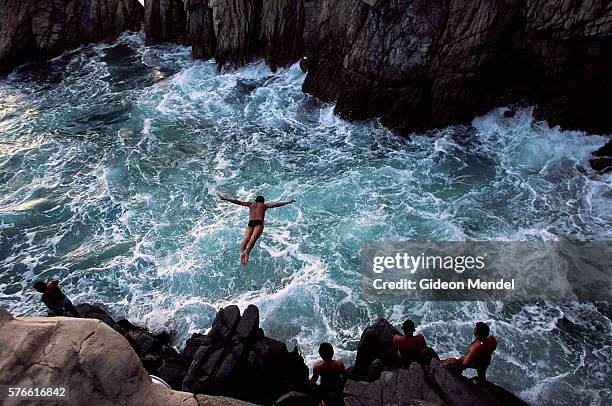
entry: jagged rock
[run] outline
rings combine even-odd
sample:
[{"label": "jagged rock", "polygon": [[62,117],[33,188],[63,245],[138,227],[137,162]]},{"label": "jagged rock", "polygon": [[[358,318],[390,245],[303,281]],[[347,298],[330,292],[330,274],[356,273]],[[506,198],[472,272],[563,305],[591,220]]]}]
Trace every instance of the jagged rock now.
[{"label": "jagged rock", "polygon": [[261,16],[262,0],[213,0],[213,18],[214,30],[217,42],[215,56],[219,69],[230,69],[241,66],[261,58],[264,54],[259,38],[261,23]]},{"label": "jagged rock", "polygon": [[56,56],[65,50],[75,48],[86,43],[115,40],[121,32],[128,30],[138,31],[143,17],[143,8],[137,0],[68,0],[64,1],[48,0],[0,0],[0,69],[0,73],[26,61]]},{"label": "jagged rock", "polygon": [[264,404],[271,404],[283,394],[293,390],[303,390],[307,388],[308,370],[297,350],[289,353],[284,343],[265,337],[259,326],[259,315],[256,306],[249,306],[241,317],[237,306],[228,306],[218,312],[211,329],[205,336],[195,335],[189,340],[181,355],[186,360],[193,354],[193,359],[182,385],[187,390],[199,393],[220,394]]},{"label": "jagged rock", "polygon": [[208,0],[186,0],[187,20],[187,40],[192,46],[192,53],[194,58],[207,59],[214,57],[216,53],[216,38],[213,23],[213,10],[210,6]]},{"label": "jagged rock", "polygon": [[166,42],[170,42],[180,44],[185,44],[187,37],[186,27],[187,25],[187,17],[185,7],[182,0],[147,0],[145,3],[145,16],[144,14],[146,43],[151,44]]},{"label": "jagged rock", "polygon": [[125,329],[121,327],[109,316],[105,310],[98,306],[92,304],[86,303],[82,303],[75,306],[75,308],[82,317],[100,320],[119,332],[122,335],[126,333]]},{"label": "jagged rock", "polygon": [[[14,318],[4,309],[0,307],[0,385],[48,387],[68,387],[68,399],[60,403],[70,405],[118,405],[145,404],[153,406],[244,406],[248,403],[230,399],[173,391],[152,383],[151,379],[140,363],[136,354],[124,338],[100,320],[59,317],[45,318]],[[16,404],[6,400],[7,405]]]},{"label": "jagged rock", "polygon": [[136,326],[127,320],[120,320],[116,323],[101,307],[86,303],[82,303],[74,306],[82,317],[97,319],[103,322],[124,336],[139,357],[143,365],[148,372],[158,376],[166,381],[172,388],[180,389],[182,381],[189,366],[190,360],[186,361],[180,357],[177,351],[173,348],[171,344],[173,340],[172,334],[165,332],[155,334],[141,327]]},{"label": "jagged rock", "polygon": [[602,157],[604,158],[598,158],[590,159],[589,162],[591,167],[596,171],[602,173],[606,173],[610,171],[612,171],[612,158],[606,157]]},{"label": "jagged rock", "polygon": [[380,319],[372,325],[366,328],[362,334],[357,349],[357,353],[354,368],[354,370],[360,370],[364,371],[366,375],[373,361],[379,359],[384,366],[385,359],[389,357],[389,353],[393,345],[393,337],[399,333],[398,330],[385,319]]},{"label": "jagged rock", "polygon": [[601,157],[612,157],[612,140],[609,140],[607,143],[593,153],[594,156]]},{"label": "jagged rock", "polygon": [[195,57],[207,58],[215,56],[219,69],[236,67],[263,57],[272,69],[293,64],[306,56],[309,69],[302,89],[326,101],[336,101],[336,112],[345,117],[355,119],[380,117],[384,124],[404,132],[427,129],[470,120],[496,106],[524,101],[537,105],[535,116],[567,129],[577,128],[596,133],[612,133],[612,115],[608,114],[607,99],[612,90],[612,82],[608,74],[612,64],[612,3],[605,0],[531,0],[403,0],[391,1],[359,0],[189,0],[187,4],[187,32]]},{"label": "jagged rock", "polygon": [[500,387],[490,383],[482,385],[475,385],[467,379],[447,368],[442,366],[438,361],[433,361],[429,367],[413,363],[409,369],[401,369],[383,372],[379,380],[369,383],[349,380],[344,389],[344,400],[346,406],[407,405],[443,405],[472,406],[501,405],[525,405],[525,403]]},{"label": "jagged rock", "polygon": [[[224,395],[264,404],[295,405],[309,405],[313,402],[308,385],[308,369],[296,349],[289,353],[284,343],[266,337],[259,326],[259,311],[254,305],[246,308],[242,317],[236,305],[219,310],[211,330],[205,335],[194,333],[180,354],[168,345],[169,334],[155,335],[125,320],[115,322],[100,306],[81,304],[75,307],[83,315],[97,320],[61,317],[31,319],[23,324],[16,323],[9,313],[0,308],[0,385],[13,375],[26,379],[40,373],[49,378],[45,383],[59,385],[65,377],[55,377],[49,370],[75,375],[72,385],[85,386],[85,394],[95,390],[94,404],[112,404],[103,400],[110,396],[114,402],[140,392],[141,375],[145,374],[138,357],[149,373],[159,376],[173,387],[199,393]],[[426,366],[413,363],[409,369],[391,368],[381,360],[388,360],[393,336],[398,331],[383,318],[363,332],[358,349],[356,365],[351,369],[362,371],[352,374],[344,390],[346,405],[424,405],[429,404],[470,405],[500,404],[505,405],[525,404],[495,384],[475,385],[455,370],[444,367],[436,359]],[[181,393],[162,394],[163,402],[157,403],[158,389],[152,389],[155,393],[147,395],[148,404],[218,405],[247,405],[233,399]],[[83,362],[87,357],[75,356],[74,351],[89,347],[97,358],[106,360],[99,365],[73,366],[74,362]],[[13,353],[19,349],[31,357],[32,365]],[[119,379],[123,386],[103,383],[104,379]],[[369,372],[370,383],[362,382],[361,374]],[[103,390],[90,387],[101,383],[106,385]],[[59,351],[57,359],[47,355]],[[102,376],[91,375],[88,368]],[[45,358],[35,365],[39,356]],[[142,351],[137,357],[134,349]],[[149,386],[151,379],[143,378]],[[150,340],[159,336],[159,342]]]},{"label": "jagged rock", "polygon": [[279,67],[288,66],[294,63],[304,55],[304,43],[302,34],[304,29],[304,15],[303,0],[265,0],[262,7],[260,38],[264,51],[264,57],[271,69],[274,71]]}]

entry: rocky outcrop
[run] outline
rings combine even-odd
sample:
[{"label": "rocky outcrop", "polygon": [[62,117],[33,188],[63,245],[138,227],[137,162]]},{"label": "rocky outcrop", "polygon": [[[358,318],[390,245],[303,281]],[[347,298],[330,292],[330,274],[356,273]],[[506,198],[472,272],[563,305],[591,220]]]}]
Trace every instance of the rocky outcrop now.
[{"label": "rocky outcrop", "polygon": [[256,306],[249,305],[241,316],[238,306],[229,306],[219,311],[208,334],[196,333],[188,340],[183,350],[179,353],[171,346],[172,334],[166,333],[154,334],[125,320],[115,321],[100,307],[85,303],[76,306],[77,311],[84,317],[99,319],[126,338],[148,372],[161,378],[173,388],[198,393],[228,396],[261,404],[271,404],[282,395],[293,390],[306,391],[308,383],[308,369],[297,349],[289,352],[284,343],[267,337],[259,326],[259,312]]},{"label": "rocky outcrop", "polygon": [[213,58],[216,54],[216,37],[213,25],[213,9],[209,5],[209,0],[186,0],[187,20],[187,29],[186,36],[187,40],[192,46],[192,53],[195,58],[206,59]]},{"label": "rocky outcrop", "polygon": [[263,330],[259,326],[259,312],[256,306],[249,305],[242,316],[237,306],[229,306],[219,311],[211,329],[206,335],[195,335],[187,341],[186,347],[181,353],[182,357],[188,359],[193,358],[183,384],[184,389],[198,393],[221,394],[262,404],[271,404],[282,395],[292,390],[303,391],[307,389],[308,379],[308,369],[296,348],[289,353],[285,344],[279,341],[265,337]]},{"label": "rocky outcrop", "polygon": [[592,168],[597,171],[601,173],[606,173],[612,171],[612,139],[603,146],[593,153],[594,158],[590,159],[589,162]]},{"label": "rocky outcrop", "polygon": [[434,360],[429,367],[413,363],[409,369],[401,369],[383,372],[381,378],[371,383],[349,380],[345,386],[344,393],[344,401],[346,406],[422,405],[447,405],[452,406],[525,405],[527,404],[502,388],[491,383],[476,385],[448,368],[442,366],[438,361]]},{"label": "rocky outcrop", "polygon": [[[116,322],[100,307],[89,304],[80,304],[75,307],[84,318],[76,319],[66,317],[13,319],[9,313],[0,308],[0,384],[45,385],[66,385],[80,390],[70,393],[69,404],[141,404],[144,398],[151,405],[248,405],[236,398],[260,404],[297,405],[317,405],[316,398],[308,384],[308,369],[298,351],[288,352],[285,344],[266,337],[259,325],[259,313],[257,307],[249,305],[241,316],[238,306],[229,306],[219,311],[208,334],[194,334],[180,353],[169,349],[170,334],[153,334],[124,320]],[[349,379],[344,389],[344,400],[347,405],[490,405],[525,405],[522,401],[500,387],[490,383],[476,385],[452,368],[444,367],[435,359],[425,365],[414,363],[408,369],[398,368],[392,354],[392,338],[398,331],[382,318],[364,330],[358,347],[355,365],[349,368]],[[173,386],[196,394],[168,390],[152,383],[146,371],[160,377]],[[379,369],[373,378],[372,369]]]},{"label": "rocky outcrop", "polygon": [[147,0],[144,19],[145,19],[145,32],[147,44],[166,42],[170,42],[180,44],[185,44],[187,36],[186,30],[187,18],[185,8],[182,0]]},{"label": "rocky outcrop", "polygon": [[[612,115],[608,114],[608,96],[612,91],[612,3],[603,0],[276,0],[147,0],[144,18],[147,44],[169,42],[191,45],[195,58],[215,58],[220,70],[232,69],[264,57],[271,69],[290,65],[305,57],[301,65],[309,67],[302,89],[324,100],[336,103],[335,111],[343,117],[354,119],[380,117],[383,124],[403,132],[428,129],[466,121],[497,106],[520,102],[536,104],[535,116],[567,129],[580,129],[595,133],[612,133]],[[113,40],[122,30],[137,30],[144,12],[137,0],[26,0],[21,2],[0,0],[0,69],[4,70],[29,59],[49,57],[87,42]],[[598,167],[608,162],[600,159],[593,164]]]},{"label": "rocky outcrop", "polygon": [[462,406],[509,405],[525,405],[525,403],[504,389],[490,382],[477,385],[463,376],[459,370],[453,367],[444,367],[438,359],[423,360],[421,364],[413,362],[409,368],[400,367],[397,351],[393,348],[393,338],[398,332],[386,319],[380,319],[364,330],[358,345],[355,365],[349,369],[349,378],[344,389],[344,401],[347,406],[404,405],[453,405]]},{"label": "rocky outcrop", "polygon": [[357,353],[354,368],[352,369],[367,372],[373,361],[377,359],[386,360],[389,356],[389,350],[391,350],[393,345],[393,337],[399,334],[398,330],[385,319],[379,319],[376,323],[366,328],[362,334],[357,349]]},{"label": "rocky outcrop", "polygon": [[305,20],[304,0],[267,0],[263,1],[261,17],[260,42],[263,49],[263,55],[267,63],[273,71],[280,67],[288,66],[294,63],[304,55],[304,40],[303,36]]},{"label": "rocky outcrop", "polygon": [[[612,132],[612,116],[605,111],[612,84],[609,73],[612,65],[612,3],[604,0],[449,0],[267,0],[186,0],[188,42],[192,44],[195,57],[207,58],[215,56],[219,69],[233,68],[263,57],[273,69],[295,63],[303,56],[307,58],[309,70],[302,89],[326,101],[336,101],[336,112],[347,118],[358,119],[381,117],[383,123],[404,132],[427,129],[470,120],[496,106],[522,101],[537,104],[536,116],[567,129],[576,128],[598,133]],[[157,2],[147,2],[147,7],[154,8]]]},{"label": "rocky outcrop", "polygon": [[[346,40],[340,42],[343,49],[332,59],[322,53],[331,46],[317,41],[311,48],[316,50],[309,56],[309,74],[318,80],[305,79],[304,90],[337,102],[336,111],[346,117],[359,119],[380,115],[384,124],[404,131],[421,130],[469,120],[493,107],[523,100],[538,104],[535,115],[566,128],[580,128],[594,132],[612,132],[612,118],[604,111],[611,84],[608,72],[612,64],[612,4],[604,1],[512,1],[502,0],[462,1],[415,0],[390,2],[374,1],[369,2],[347,1],[351,17],[346,23]],[[316,73],[318,69],[333,71],[334,75]],[[337,36],[338,28],[332,27],[331,37]]]},{"label": "rocky outcrop", "polygon": [[[99,320],[58,317],[50,318],[14,318],[4,309],[0,307],[0,385],[48,387],[68,387],[67,398],[54,403],[65,405],[126,405],[179,406],[247,406],[247,403],[231,399],[173,391],[153,383],[127,341],[118,333]],[[29,399],[28,404],[53,405],[49,400],[34,401]],[[19,400],[5,400],[3,404],[8,405],[24,404]]]},{"label": "rocky outcrop", "polygon": [[143,16],[143,8],[137,0],[25,0],[21,1],[7,0],[0,0],[0,62],[0,73],[28,60],[52,57],[58,55],[65,50],[74,48],[87,43],[115,40],[121,32],[128,30],[139,31]]},{"label": "rocky outcrop", "polygon": [[171,362],[178,357],[178,352],[171,346],[173,336],[168,333],[164,332],[157,334],[152,333],[140,327],[134,325],[127,320],[120,320],[117,322],[110,317],[107,312],[97,306],[87,303],[83,303],[76,306],[77,310],[82,317],[90,318],[100,320],[122,335],[132,347],[140,359],[144,367],[149,373],[160,376],[168,382],[174,389],[180,389],[180,382],[175,382],[166,380],[165,372]]}]

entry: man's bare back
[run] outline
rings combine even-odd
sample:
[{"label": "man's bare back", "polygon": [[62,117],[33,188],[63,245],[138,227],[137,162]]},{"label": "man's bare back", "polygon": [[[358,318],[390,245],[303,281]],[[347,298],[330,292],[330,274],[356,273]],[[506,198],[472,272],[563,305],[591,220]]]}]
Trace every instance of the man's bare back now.
[{"label": "man's bare back", "polygon": [[296,202],[293,200],[284,202],[266,203],[263,196],[257,196],[254,202],[241,201],[236,199],[228,198],[220,194],[219,195],[220,199],[235,204],[249,207],[249,220],[241,247],[241,255],[240,260],[243,265],[248,264],[249,255],[256,242],[263,232],[265,215],[267,209],[272,208],[279,207]]},{"label": "man's bare back", "polygon": [[262,222],[265,218],[265,215],[267,208],[265,203],[255,202],[249,202],[249,220],[262,220]]}]

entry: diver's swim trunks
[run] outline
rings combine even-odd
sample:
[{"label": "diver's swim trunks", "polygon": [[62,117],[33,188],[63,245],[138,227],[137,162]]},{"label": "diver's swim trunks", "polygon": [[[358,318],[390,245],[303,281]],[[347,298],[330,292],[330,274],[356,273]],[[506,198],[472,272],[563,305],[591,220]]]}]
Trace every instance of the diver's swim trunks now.
[{"label": "diver's swim trunks", "polygon": [[253,229],[258,226],[262,226],[263,224],[263,220],[249,220],[248,225],[248,227],[253,228]]}]

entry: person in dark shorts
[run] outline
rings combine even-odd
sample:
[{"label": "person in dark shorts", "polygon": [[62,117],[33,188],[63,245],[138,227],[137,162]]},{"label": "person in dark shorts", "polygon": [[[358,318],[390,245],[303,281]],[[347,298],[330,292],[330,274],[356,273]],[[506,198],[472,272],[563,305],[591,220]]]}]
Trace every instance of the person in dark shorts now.
[{"label": "person in dark shorts", "polygon": [[60,289],[58,280],[53,280],[47,283],[39,281],[34,284],[34,289],[43,294],[41,299],[45,304],[47,306],[49,315],[58,316],[64,316],[67,311],[75,317],[81,317],[71,302]]},{"label": "person in dark shorts", "polygon": [[415,326],[412,320],[409,319],[403,322],[402,329],[405,335],[395,335],[393,338],[393,346],[397,351],[399,358],[400,356],[402,366],[409,368],[412,362],[421,362],[422,353],[426,348],[426,342],[424,337],[420,334],[414,335],[415,330]]},{"label": "person in dark shorts", "polygon": [[220,194],[219,195],[218,195],[220,199],[235,204],[249,207],[249,221],[245,231],[245,236],[242,242],[240,260],[243,265],[247,264],[249,259],[249,255],[256,242],[263,232],[264,226],[264,221],[266,210],[272,208],[279,207],[296,202],[294,200],[283,202],[265,203],[265,198],[262,196],[257,196],[254,202],[241,201],[236,199],[228,198]]},{"label": "person in dark shorts", "polygon": [[490,335],[490,330],[488,325],[483,322],[477,322],[473,331],[475,338],[468,347],[466,355],[459,358],[449,358],[444,360],[443,363],[446,366],[455,366],[462,370],[469,368],[477,369],[477,379],[474,380],[475,383],[482,383],[486,382],[486,371],[491,361],[492,355],[497,346],[497,341],[495,337]]},{"label": "person in dark shorts", "polygon": [[343,388],[346,378],[346,373],[344,364],[338,360],[333,360],[334,350],[331,344],[324,342],[320,344],[319,353],[322,359],[313,366],[313,375],[311,379],[311,384],[315,386],[317,381],[320,377],[320,383],[316,389],[317,397],[321,404],[326,406],[342,404],[342,394]]}]

